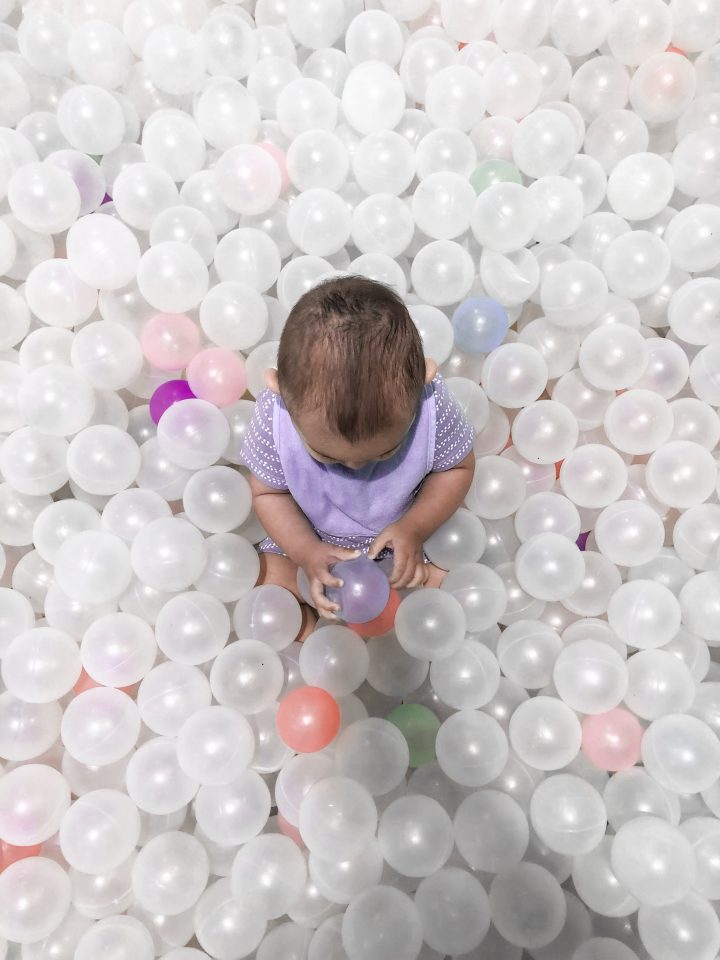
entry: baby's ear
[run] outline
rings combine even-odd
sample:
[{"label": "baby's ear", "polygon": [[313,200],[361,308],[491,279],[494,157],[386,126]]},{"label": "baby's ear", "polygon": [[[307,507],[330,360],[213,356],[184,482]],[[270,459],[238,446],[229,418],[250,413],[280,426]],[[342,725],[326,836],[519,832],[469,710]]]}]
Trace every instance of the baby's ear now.
[{"label": "baby's ear", "polygon": [[269,368],[265,370],[264,376],[264,380],[267,387],[277,394],[280,394],[278,379],[278,373],[276,368]]},{"label": "baby's ear", "polygon": [[438,369],[437,364],[434,360],[430,358],[426,358],[425,365],[425,383],[428,384],[434,379],[437,374]]}]

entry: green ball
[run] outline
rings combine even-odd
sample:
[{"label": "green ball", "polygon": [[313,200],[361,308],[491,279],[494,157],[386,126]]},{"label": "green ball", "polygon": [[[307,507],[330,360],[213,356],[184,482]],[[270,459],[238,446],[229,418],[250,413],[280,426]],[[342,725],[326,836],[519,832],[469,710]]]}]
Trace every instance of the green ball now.
[{"label": "green ball", "polygon": [[419,767],[434,760],[436,756],[435,747],[436,736],[440,726],[440,721],[432,711],[423,705],[412,703],[404,703],[394,708],[387,718],[392,723],[399,729],[408,742],[411,767]]},{"label": "green ball", "polygon": [[513,164],[501,159],[490,159],[481,163],[470,176],[469,180],[477,195],[495,183],[504,181],[522,184],[522,176],[519,171]]}]

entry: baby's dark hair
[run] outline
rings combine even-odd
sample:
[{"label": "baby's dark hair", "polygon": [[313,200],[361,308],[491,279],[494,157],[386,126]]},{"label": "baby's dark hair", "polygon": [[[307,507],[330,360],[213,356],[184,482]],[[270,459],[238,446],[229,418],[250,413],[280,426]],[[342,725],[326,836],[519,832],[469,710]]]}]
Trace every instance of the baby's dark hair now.
[{"label": "baby's dark hair", "polygon": [[351,443],[368,439],[396,424],[398,409],[412,411],[419,401],[425,382],[425,359],[420,335],[401,297],[384,284],[359,276],[352,275],[322,282],[302,296],[291,310],[281,336],[278,357],[278,380],[281,393],[289,411],[321,410],[327,426]]}]

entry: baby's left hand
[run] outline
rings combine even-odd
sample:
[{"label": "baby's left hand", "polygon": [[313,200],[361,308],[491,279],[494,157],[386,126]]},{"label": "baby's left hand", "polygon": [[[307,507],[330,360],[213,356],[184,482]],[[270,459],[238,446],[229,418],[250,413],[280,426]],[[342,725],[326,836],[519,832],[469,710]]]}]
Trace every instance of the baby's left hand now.
[{"label": "baby's left hand", "polygon": [[389,525],[374,539],[367,556],[373,560],[385,546],[392,548],[394,555],[394,563],[390,583],[394,588],[417,587],[421,586],[426,582],[428,574],[427,566],[424,562],[423,541],[412,528],[401,520]]}]

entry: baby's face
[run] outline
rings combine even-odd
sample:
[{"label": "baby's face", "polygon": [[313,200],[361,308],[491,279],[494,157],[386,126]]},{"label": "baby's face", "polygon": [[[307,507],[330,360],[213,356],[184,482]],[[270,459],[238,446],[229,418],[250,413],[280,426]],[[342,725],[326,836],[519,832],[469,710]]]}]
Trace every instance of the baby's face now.
[{"label": "baby's face", "polygon": [[415,414],[399,415],[392,427],[367,440],[351,442],[329,429],[322,419],[311,413],[300,413],[293,418],[294,424],[306,448],[312,457],[322,463],[343,465],[347,468],[357,470],[369,463],[388,459],[394,455],[401,446],[415,419]]}]

